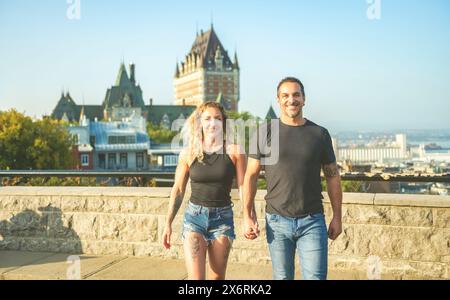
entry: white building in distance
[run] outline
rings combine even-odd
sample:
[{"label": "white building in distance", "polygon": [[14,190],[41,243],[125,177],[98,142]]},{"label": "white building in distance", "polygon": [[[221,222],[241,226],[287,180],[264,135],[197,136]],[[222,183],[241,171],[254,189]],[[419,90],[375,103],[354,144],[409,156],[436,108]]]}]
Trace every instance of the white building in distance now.
[{"label": "white building in distance", "polygon": [[392,145],[386,146],[350,146],[339,147],[336,139],[333,139],[333,144],[338,161],[350,160],[355,163],[367,163],[382,162],[408,159],[409,157],[407,150],[406,139],[406,134],[396,134],[395,141]]}]

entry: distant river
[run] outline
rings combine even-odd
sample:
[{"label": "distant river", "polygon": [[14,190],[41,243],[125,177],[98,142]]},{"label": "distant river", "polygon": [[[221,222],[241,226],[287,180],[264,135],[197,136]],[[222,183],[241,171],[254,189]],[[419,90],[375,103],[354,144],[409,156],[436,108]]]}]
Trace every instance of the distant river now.
[{"label": "distant river", "polygon": [[450,140],[437,140],[429,139],[431,140],[426,140],[420,139],[422,140],[417,140],[411,139],[407,137],[407,143],[410,144],[416,144],[418,145],[423,144],[427,145],[428,144],[436,144],[444,148],[450,148]]}]

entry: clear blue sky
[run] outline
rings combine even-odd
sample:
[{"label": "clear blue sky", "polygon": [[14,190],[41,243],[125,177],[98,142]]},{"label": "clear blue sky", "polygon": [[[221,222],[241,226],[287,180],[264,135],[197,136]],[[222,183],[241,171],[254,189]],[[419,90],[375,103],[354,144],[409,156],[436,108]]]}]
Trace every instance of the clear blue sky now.
[{"label": "clear blue sky", "polygon": [[182,58],[189,50],[195,38],[196,28],[208,30],[213,15],[215,29],[229,54],[237,50],[241,68],[241,96],[240,109],[264,117],[270,104],[276,105],[276,84],[284,75],[298,76],[305,84],[307,100],[304,116],[334,131],[349,129],[411,129],[450,128],[450,0],[381,0],[381,19],[369,20],[366,13],[368,5],[366,0],[329,1],[322,0],[298,1],[181,1],[81,0],[81,20],[68,20],[66,12],[69,5],[66,0],[29,1],[25,0],[0,0],[0,111],[14,107],[26,114],[39,117],[52,111],[63,87],[69,90],[77,103],[101,104],[107,88],[113,84],[122,59],[136,63],[136,76],[142,87],[145,101],[153,97],[156,104],[173,104],[173,74],[177,58]]}]

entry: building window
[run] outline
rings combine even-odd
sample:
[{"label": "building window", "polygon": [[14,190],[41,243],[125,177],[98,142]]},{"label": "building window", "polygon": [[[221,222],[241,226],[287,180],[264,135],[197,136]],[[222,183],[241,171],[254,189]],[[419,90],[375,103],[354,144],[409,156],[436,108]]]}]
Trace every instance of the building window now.
[{"label": "building window", "polygon": [[95,135],[91,135],[93,136],[90,136],[90,145],[95,148],[96,139]]},{"label": "building window", "polygon": [[104,169],[105,169],[105,154],[100,154],[98,155],[99,161],[99,168]]},{"label": "building window", "polygon": [[176,155],[165,155],[164,158],[164,166],[176,166],[178,162],[178,156]]},{"label": "building window", "polygon": [[84,166],[89,166],[89,155],[87,154],[82,154],[81,157],[81,165]]},{"label": "building window", "polygon": [[154,167],[158,166],[158,157],[160,156],[155,155],[151,155],[150,159],[150,163],[152,167]]},{"label": "building window", "polygon": [[136,143],[136,137],[131,135],[132,136],[108,136],[108,143],[111,144],[132,144]]},{"label": "building window", "polygon": [[164,128],[169,129],[171,128],[170,124],[171,125],[170,119],[168,115],[166,114],[164,114],[160,123],[160,125]]},{"label": "building window", "polygon": [[115,169],[116,167],[116,154],[114,153],[109,153],[108,156],[108,169]]},{"label": "building window", "polygon": [[122,169],[126,169],[128,168],[128,164],[127,153],[121,153],[120,156],[120,168]]},{"label": "building window", "polygon": [[116,136],[109,136],[108,139],[108,143],[111,144],[117,144],[118,142],[117,143],[118,137]]},{"label": "building window", "polygon": [[136,153],[136,168],[141,169],[145,166],[144,165],[143,153]]},{"label": "building window", "polygon": [[73,134],[72,136],[73,140],[73,144],[76,145],[78,145],[80,140],[80,134]]},{"label": "building window", "polygon": [[126,143],[128,144],[132,144],[136,143],[136,137],[134,136],[126,136]]}]

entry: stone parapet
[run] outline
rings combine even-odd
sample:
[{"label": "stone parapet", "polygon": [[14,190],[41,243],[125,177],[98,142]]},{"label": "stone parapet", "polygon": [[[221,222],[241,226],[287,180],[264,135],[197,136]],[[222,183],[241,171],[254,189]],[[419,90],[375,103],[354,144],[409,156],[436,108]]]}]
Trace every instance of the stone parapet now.
[{"label": "stone parapet", "polygon": [[[173,247],[168,251],[163,248],[161,239],[169,200],[170,188],[74,187],[0,187],[0,250],[17,250],[46,252],[79,253],[99,255],[150,256],[173,258],[183,258],[181,235],[182,214],[190,194],[187,190],[184,203],[173,224]],[[329,269],[335,271],[354,272],[356,278],[378,277],[374,272],[381,271],[381,279],[450,279],[450,196],[345,193],[343,203],[343,233],[336,241],[329,240]],[[261,229],[261,237],[253,241],[246,240],[242,233],[242,206],[238,198],[238,194],[236,190],[232,191],[237,239],[234,243],[230,261],[236,263],[270,265],[270,257],[265,237],[265,191],[258,191],[255,203]],[[328,196],[324,193],[324,208],[328,226],[332,216],[332,211]]]}]

